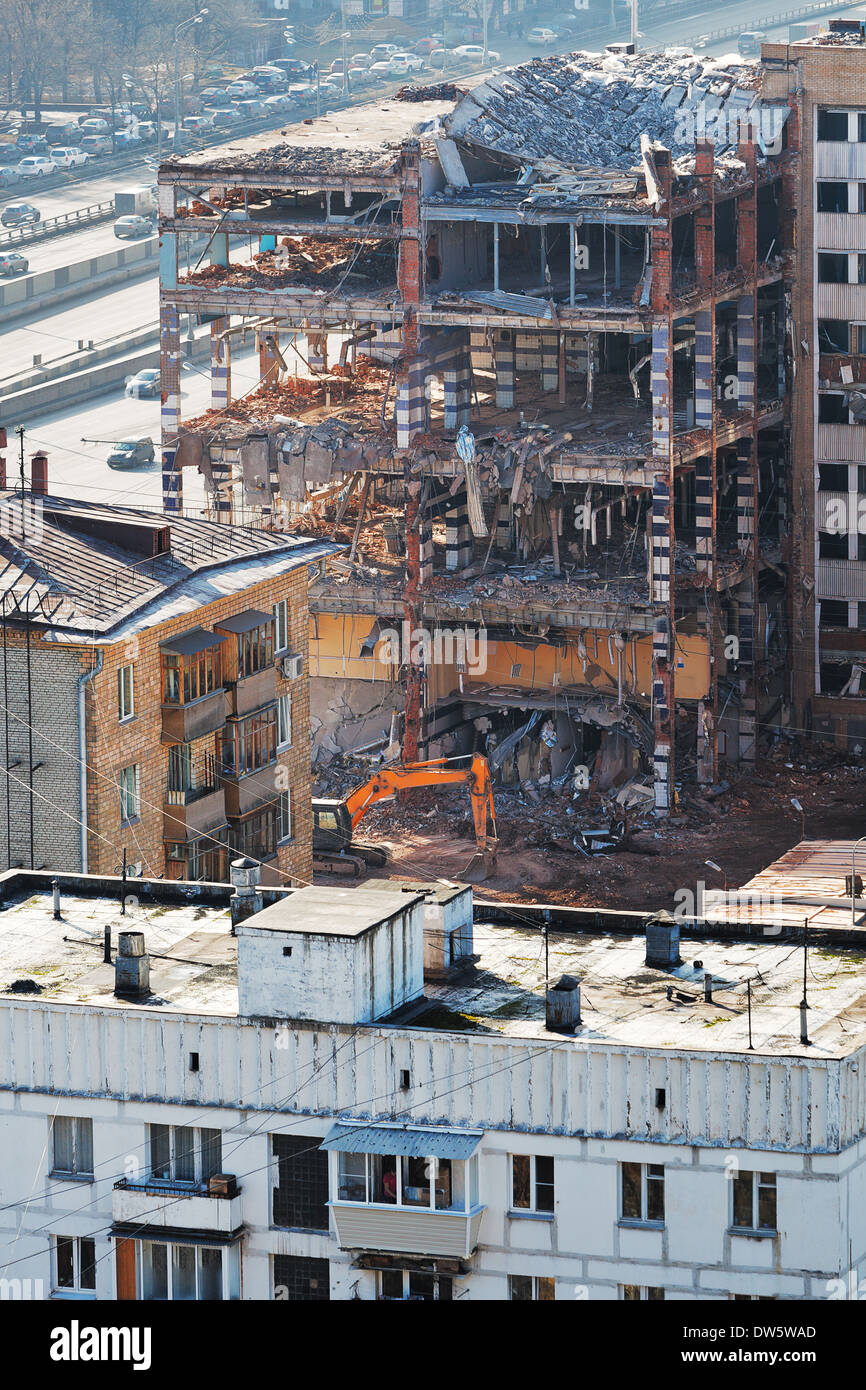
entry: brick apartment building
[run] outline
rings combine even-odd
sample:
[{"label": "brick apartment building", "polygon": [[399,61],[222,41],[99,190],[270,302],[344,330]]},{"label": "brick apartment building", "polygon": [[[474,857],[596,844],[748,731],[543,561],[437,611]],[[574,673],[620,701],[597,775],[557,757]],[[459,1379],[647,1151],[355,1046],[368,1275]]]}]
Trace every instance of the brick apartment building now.
[{"label": "brick apartment building", "polygon": [[866,43],[861,22],[831,21],[829,32],[794,44],[765,43],[762,48],[764,92],[790,104],[801,132],[801,152],[795,183],[796,249],[792,307],[795,371],[792,384],[792,521],[789,594],[793,656],[793,723],[850,749],[866,741],[866,685],[860,678],[866,655],[866,520],[860,519],[866,509],[866,200]]},{"label": "brick apartment building", "polygon": [[5,495],[0,590],[5,788],[0,788],[0,858],[12,866],[113,873],[125,854],[135,873],[181,879],[226,879],[229,851],[262,860],[266,883],[311,877],[307,586],[309,568],[333,549],[327,544],[42,495]]}]

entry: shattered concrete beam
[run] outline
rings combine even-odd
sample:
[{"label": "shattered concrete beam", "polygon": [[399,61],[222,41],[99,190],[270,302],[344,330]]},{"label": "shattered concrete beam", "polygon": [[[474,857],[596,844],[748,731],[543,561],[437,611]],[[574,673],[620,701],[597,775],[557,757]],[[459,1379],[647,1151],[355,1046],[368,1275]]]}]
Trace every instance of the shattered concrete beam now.
[{"label": "shattered concrete beam", "polygon": [[398,240],[405,234],[399,224],[385,223],[362,228],[354,224],[322,221],[303,221],[293,222],[284,218],[230,218],[220,225],[217,218],[193,217],[161,218],[160,229],[182,233],[212,233],[219,224],[222,231],[228,230],[232,234],[250,231],[260,234],[274,234],[307,237],[338,237],[362,241],[374,234],[376,239]]}]

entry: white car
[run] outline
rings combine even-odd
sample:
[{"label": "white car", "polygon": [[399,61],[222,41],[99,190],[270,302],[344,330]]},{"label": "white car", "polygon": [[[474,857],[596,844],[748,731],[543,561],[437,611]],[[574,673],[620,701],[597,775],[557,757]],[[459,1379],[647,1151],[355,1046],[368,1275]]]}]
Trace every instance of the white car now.
[{"label": "white car", "polygon": [[23,178],[45,177],[54,173],[57,167],[53,159],[46,156],[29,156],[19,162],[17,167],[20,174]]},{"label": "white car", "polygon": [[368,70],[372,75],[383,78],[387,78],[394,74],[390,60],[384,60],[373,63]]},{"label": "white car", "polygon": [[526,37],[526,42],[531,45],[545,46],[557,42],[557,34],[552,30],[542,26],[536,26],[529,31]]},{"label": "white car", "polygon": [[104,118],[98,117],[91,117],[79,122],[81,130],[89,135],[102,134],[110,133],[110,127],[108,123]]},{"label": "white car", "polygon": [[384,43],[373,46],[370,52],[370,57],[371,65],[383,60],[390,59],[392,55],[400,51],[397,45]]},{"label": "white car", "polygon": [[51,158],[58,167],[65,168],[72,168],[86,165],[89,159],[89,155],[78,147],[54,147],[51,154]]},{"label": "white car", "polygon": [[292,98],[287,94],[275,94],[265,98],[263,103],[268,113],[275,112],[280,113],[292,109],[295,104]]},{"label": "white car", "polygon": [[[452,51],[458,57],[473,61],[485,61],[483,46],[470,44],[456,47]],[[499,63],[501,56],[498,51],[487,49],[486,61],[490,63]]]},{"label": "white car", "polygon": [[391,57],[391,72],[396,75],[402,75],[412,72],[420,72],[424,66],[423,59],[418,55],[407,53],[397,53]]},{"label": "white car", "polygon": [[369,53],[358,53],[351,56],[350,61],[350,67],[370,68],[372,60]]},{"label": "white car", "polygon": [[234,99],[253,98],[258,96],[258,88],[254,83],[242,80],[230,83],[226,89],[226,94],[229,98]]}]

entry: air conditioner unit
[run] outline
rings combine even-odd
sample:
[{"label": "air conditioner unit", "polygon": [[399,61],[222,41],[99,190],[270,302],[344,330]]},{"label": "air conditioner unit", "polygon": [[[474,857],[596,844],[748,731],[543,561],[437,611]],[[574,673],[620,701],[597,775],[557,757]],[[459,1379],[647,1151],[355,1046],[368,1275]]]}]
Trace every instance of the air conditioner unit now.
[{"label": "air conditioner unit", "polygon": [[290,680],[298,679],[302,675],[303,669],[303,655],[287,655],[279,658],[280,671],[283,677]]}]

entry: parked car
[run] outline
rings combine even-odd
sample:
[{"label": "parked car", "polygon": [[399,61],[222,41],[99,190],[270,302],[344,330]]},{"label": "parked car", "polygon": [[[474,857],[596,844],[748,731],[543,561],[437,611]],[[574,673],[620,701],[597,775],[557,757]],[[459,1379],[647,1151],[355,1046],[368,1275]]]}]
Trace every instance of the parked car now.
[{"label": "parked car", "polygon": [[447,50],[441,46],[432,50],[428,57],[428,61],[431,68],[436,69],[442,69],[444,66]]},{"label": "parked car", "polygon": [[391,69],[393,74],[398,76],[413,72],[421,72],[424,67],[424,60],[420,55],[403,52],[392,55],[391,62]]},{"label": "parked car", "polygon": [[136,214],[119,217],[114,224],[114,234],[117,238],[126,239],[132,239],[152,235],[154,231],[154,224],[150,219]]},{"label": "parked car", "polygon": [[141,144],[141,140],[137,133],[131,130],[123,130],[115,133],[115,149],[118,151],[133,148]]},{"label": "parked car", "polygon": [[535,26],[527,32],[526,39],[527,44],[535,46],[546,46],[556,42],[557,36],[552,28],[541,26]]},{"label": "parked car", "polygon": [[373,63],[369,70],[370,74],[380,79],[387,80],[392,76],[392,69],[390,59],[383,59]]},{"label": "parked car", "polygon": [[155,454],[153,442],[150,437],[139,437],[126,440],[117,441],[113,446],[107,457],[106,461],[109,467],[116,468],[131,467],[145,467],[154,462]]},{"label": "parked car", "polygon": [[7,205],[0,216],[0,224],[4,227],[14,227],[38,223],[41,219],[41,214],[37,208],[28,202],[21,202]]},{"label": "parked car", "polygon": [[73,168],[86,165],[89,157],[79,146],[57,146],[52,149],[51,158],[59,168]]},{"label": "parked car", "polygon": [[48,125],[44,132],[44,137],[50,148],[59,145],[68,145],[76,138],[79,132],[79,128],[77,122],[61,122]]},{"label": "parked car", "polygon": [[292,109],[295,104],[291,96],[287,93],[280,93],[265,97],[264,104],[268,114],[274,113],[278,114]]},{"label": "parked car", "polygon": [[192,115],[184,117],[182,121],[182,125],[185,130],[194,132],[199,131],[203,131],[211,128],[213,123],[211,117],[206,113],[198,115]]},{"label": "parked car", "polygon": [[372,61],[369,53],[359,53],[351,56],[350,61],[350,67],[358,67],[368,69]]},{"label": "parked car", "polygon": [[29,262],[24,256],[16,252],[0,252],[0,275],[7,276],[27,273],[29,269]]},{"label": "parked car", "polygon": [[50,147],[43,136],[28,132],[20,132],[16,135],[15,144],[18,150],[28,154],[36,154],[49,155]]},{"label": "parked car", "polygon": [[442,46],[444,37],[441,33],[428,38],[424,38],[416,42],[413,46],[413,52],[420,55],[425,56],[429,55],[435,48]]},{"label": "parked car", "polygon": [[204,89],[200,92],[201,101],[205,104],[212,104],[214,100],[219,100],[225,97],[225,88],[212,86]]},{"label": "parked car", "polygon": [[369,69],[361,67],[350,67],[347,74],[350,86],[350,90],[355,91],[365,87],[369,87],[375,84],[376,78]]},{"label": "parked car", "polygon": [[112,139],[110,135],[102,134],[90,134],[82,137],[80,141],[80,148],[91,157],[113,153]]},{"label": "parked car", "polygon": [[230,83],[226,89],[226,95],[234,99],[240,99],[257,96],[257,89],[255,83],[248,81],[238,81]]},{"label": "parked car", "polygon": [[485,62],[494,64],[501,61],[501,54],[497,51],[488,48],[485,59],[483,46],[479,44],[465,44],[456,47],[453,51],[456,56],[471,62]]},{"label": "parked car", "polygon": [[264,118],[268,113],[264,100],[260,97],[256,98],[247,98],[242,100],[237,103],[237,109],[244,120],[259,120]]},{"label": "parked car", "polygon": [[13,186],[20,181],[20,176],[17,167],[7,166],[0,166],[0,188]]},{"label": "parked car", "polygon": [[224,69],[219,63],[210,63],[205,68],[202,74],[205,80],[218,80],[226,75]]},{"label": "parked car", "polygon": [[89,135],[98,134],[106,134],[110,132],[111,128],[108,121],[102,117],[89,117],[80,121],[80,127],[82,131]]},{"label": "parked car", "polygon": [[18,168],[22,178],[42,178],[47,177],[54,173],[57,167],[53,160],[47,156],[41,155],[39,156],[27,156],[19,162]]},{"label": "parked car", "polygon": [[214,128],[222,128],[236,124],[242,120],[242,118],[236,107],[229,110],[216,110],[208,113],[212,119],[212,124]]},{"label": "parked car", "polygon": [[392,55],[400,51],[397,45],[385,43],[381,43],[376,45],[371,49],[370,54],[371,65],[382,61],[389,60]]},{"label": "parked car", "polygon": [[320,81],[320,87],[322,92],[328,92],[342,94],[344,87],[344,80],[342,74],[329,74],[322,77]]},{"label": "parked car", "polygon": [[136,132],[141,142],[146,144],[153,143],[157,140],[157,128],[155,123],[151,121],[140,121],[136,129]]},{"label": "parked car", "polygon": [[159,367],[150,369],[143,369],[136,374],[125,379],[125,396],[129,398],[158,398],[161,393],[161,377]]}]

